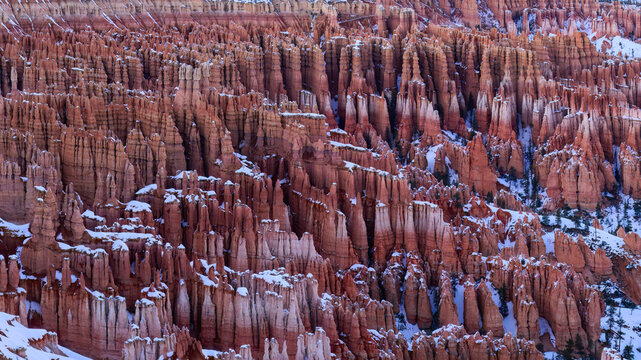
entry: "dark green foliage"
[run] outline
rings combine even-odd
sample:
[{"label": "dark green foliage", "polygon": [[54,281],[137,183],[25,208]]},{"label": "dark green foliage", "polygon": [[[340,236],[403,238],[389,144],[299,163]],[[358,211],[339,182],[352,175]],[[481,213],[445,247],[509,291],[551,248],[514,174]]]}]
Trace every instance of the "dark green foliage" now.
[{"label": "dark green foliage", "polygon": [[487,194],[485,199],[486,203],[492,203],[494,199],[494,196],[492,192],[490,190]]},{"label": "dark green foliage", "polygon": [[541,218],[541,221],[542,225],[548,226],[550,225],[550,221],[549,216],[546,212]]},{"label": "dark green foliage", "polygon": [[566,344],[565,349],[560,352],[561,355],[564,360],[569,360],[573,359],[573,355],[575,348],[575,344],[574,339],[571,338],[567,340]]},{"label": "dark green foliage", "polygon": [[635,201],[633,206],[634,214],[636,218],[641,218],[641,201]]},{"label": "dark green foliage", "polygon": [[576,353],[580,355],[583,355],[584,353],[584,345],[580,336],[578,335],[580,334],[576,334],[574,341],[574,345]]},{"label": "dark green foliage", "polygon": [[504,282],[498,290],[498,292],[500,300],[499,310],[502,316],[504,317],[508,316],[509,312],[509,310],[507,304],[507,287],[505,283]]},{"label": "dark green foliage", "polygon": [[434,174],[435,178],[440,181],[442,181],[445,186],[449,186],[450,184],[450,180],[449,173],[447,172],[435,171]]}]

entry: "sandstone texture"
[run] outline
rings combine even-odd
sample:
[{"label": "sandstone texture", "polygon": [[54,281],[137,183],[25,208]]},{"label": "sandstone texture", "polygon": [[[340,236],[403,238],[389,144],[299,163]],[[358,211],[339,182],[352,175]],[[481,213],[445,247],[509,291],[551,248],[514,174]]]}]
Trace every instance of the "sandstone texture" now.
[{"label": "sandstone texture", "polygon": [[0,357],[16,358],[175,359],[544,359],[543,351],[616,360],[636,335],[620,330],[618,345],[606,319],[623,306],[641,317],[641,65],[641,42],[641,8],[616,2],[522,0],[354,1],[69,1],[47,2],[10,0],[0,3],[0,261]]}]

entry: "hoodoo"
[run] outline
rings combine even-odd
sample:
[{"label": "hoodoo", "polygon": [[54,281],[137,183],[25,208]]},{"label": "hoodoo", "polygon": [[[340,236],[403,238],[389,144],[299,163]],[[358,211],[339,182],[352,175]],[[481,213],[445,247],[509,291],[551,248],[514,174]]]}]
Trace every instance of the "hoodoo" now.
[{"label": "hoodoo", "polygon": [[496,0],[387,1],[238,0],[125,2],[121,0],[59,1],[7,0],[0,7],[0,359],[405,359],[460,359],[641,358],[641,68],[641,8],[633,2]]}]

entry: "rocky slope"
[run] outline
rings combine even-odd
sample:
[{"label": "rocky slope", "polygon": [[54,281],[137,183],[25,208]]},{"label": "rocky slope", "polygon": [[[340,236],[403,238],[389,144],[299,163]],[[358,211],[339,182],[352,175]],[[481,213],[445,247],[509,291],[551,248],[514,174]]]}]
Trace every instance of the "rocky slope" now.
[{"label": "rocky slope", "polygon": [[557,353],[613,359],[635,353],[633,326],[614,326],[608,321],[622,308],[641,311],[641,181],[641,63],[633,53],[641,32],[641,8],[587,1],[436,1],[432,2],[292,1],[61,1],[54,3],[9,0],[0,3],[0,265],[0,311],[14,329],[1,332],[0,350],[31,359],[44,352],[61,356],[107,359],[328,359],[542,359]]}]

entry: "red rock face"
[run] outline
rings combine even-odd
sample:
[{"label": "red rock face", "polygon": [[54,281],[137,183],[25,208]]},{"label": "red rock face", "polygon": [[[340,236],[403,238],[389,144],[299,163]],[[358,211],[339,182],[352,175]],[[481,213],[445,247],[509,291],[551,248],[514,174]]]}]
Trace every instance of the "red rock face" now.
[{"label": "red rock face", "polygon": [[[63,356],[67,348],[91,358],[270,359],[544,359],[540,350],[561,351],[574,342],[590,346],[590,355],[615,360],[615,350],[603,350],[601,323],[607,308],[599,289],[610,283],[634,303],[641,303],[641,240],[631,206],[641,197],[641,62],[616,44],[621,35],[629,42],[641,37],[641,11],[634,6],[586,1],[450,1],[426,2],[225,1],[172,3],[156,0],[144,3],[63,1],[43,7],[39,2],[11,1],[0,4],[0,220],[0,310],[22,325],[49,330],[29,345]],[[603,224],[593,217],[606,213]]]}]

